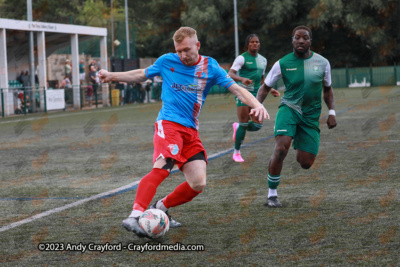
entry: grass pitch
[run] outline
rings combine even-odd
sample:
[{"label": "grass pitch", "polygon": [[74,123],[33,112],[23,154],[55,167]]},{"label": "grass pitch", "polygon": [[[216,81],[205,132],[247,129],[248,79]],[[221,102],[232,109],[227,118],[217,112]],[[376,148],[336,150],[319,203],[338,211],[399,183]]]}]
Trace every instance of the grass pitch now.
[{"label": "grass pitch", "polygon": [[[170,230],[162,240],[139,239],[121,227],[121,222],[129,215],[136,189],[122,191],[109,197],[99,198],[0,232],[0,262],[8,265],[61,266],[69,265],[84,266],[180,265],[185,266],[213,265],[298,266],[398,266],[400,243],[399,183],[400,131],[399,121],[400,87],[380,87],[376,88],[334,89],[338,127],[329,131],[325,123],[328,112],[324,103],[321,118],[321,142],[317,160],[311,169],[303,171],[295,160],[295,153],[292,148],[285,160],[278,193],[284,208],[272,209],[264,206],[267,195],[267,165],[273,150],[273,125],[280,99],[267,97],[266,107],[272,117],[259,132],[248,132],[242,154],[246,162],[241,164],[233,163],[230,152],[211,159],[207,168],[208,184],[204,192],[189,203],[170,210],[175,219],[183,223],[184,227]],[[5,118],[0,121],[0,153],[1,157],[0,202],[0,227],[5,227],[28,218],[129,184],[139,179],[151,169],[154,122],[161,103],[72,112]],[[209,156],[233,148],[232,135],[232,124],[236,119],[236,107],[232,95],[208,96],[200,117],[200,135]],[[204,244],[205,251],[146,251],[142,253],[125,249],[121,251],[38,251],[39,243],[55,242],[53,247],[60,249],[68,244],[137,244]],[[162,198],[184,180],[183,174],[177,172],[169,176],[159,187],[155,198]]]}]

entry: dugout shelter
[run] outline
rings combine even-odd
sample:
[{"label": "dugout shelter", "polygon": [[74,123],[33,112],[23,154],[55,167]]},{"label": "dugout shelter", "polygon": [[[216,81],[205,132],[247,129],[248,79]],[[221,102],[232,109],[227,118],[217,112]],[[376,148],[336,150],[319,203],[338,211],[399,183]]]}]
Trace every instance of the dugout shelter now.
[{"label": "dugout shelter", "polygon": [[[4,105],[4,111],[5,115],[14,114],[12,100],[10,95],[9,80],[15,80],[20,71],[27,69],[28,71],[30,65],[29,46],[29,32],[34,32],[35,62],[35,68],[37,65],[37,71],[40,90],[47,90],[47,73],[46,58],[58,49],[70,46],[71,48],[72,68],[71,72],[72,76],[72,85],[79,85],[79,42],[95,37],[100,40],[100,60],[102,68],[107,69],[107,28],[54,23],[4,19],[0,19],[0,87],[3,91],[3,98],[0,105]],[[73,105],[76,109],[80,107],[80,97],[79,92],[73,95]],[[41,97],[45,94],[40,93]]]}]

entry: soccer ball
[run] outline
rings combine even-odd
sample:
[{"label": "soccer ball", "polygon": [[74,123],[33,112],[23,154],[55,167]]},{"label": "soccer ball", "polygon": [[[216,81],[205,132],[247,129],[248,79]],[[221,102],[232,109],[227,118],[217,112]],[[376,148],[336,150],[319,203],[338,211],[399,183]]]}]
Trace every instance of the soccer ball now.
[{"label": "soccer ball", "polygon": [[165,212],[161,210],[157,209],[148,209],[139,217],[139,221],[138,221],[140,226],[147,234],[150,238],[159,238],[165,235],[166,233],[169,229],[169,219]]}]

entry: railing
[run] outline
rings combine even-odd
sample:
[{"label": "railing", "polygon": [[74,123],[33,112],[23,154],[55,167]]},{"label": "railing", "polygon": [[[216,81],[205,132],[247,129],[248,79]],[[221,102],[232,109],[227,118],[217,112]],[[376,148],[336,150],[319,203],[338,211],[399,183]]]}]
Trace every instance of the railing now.
[{"label": "railing", "polygon": [[13,84],[8,88],[2,88],[0,94],[1,102],[1,111],[2,117],[14,115],[26,115],[32,113],[58,111],[70,111],[83,110],[111,106],[117,106],[131,104],[138,104],[157,101],[161,101],[161,83],[151,85],[151,90],[148,92],[139,84],[135,86],[131,85],[119,85],[113,84],[110,91],[108,84],[104,84],[95,86],[91,85],[76,85],[60,89],[46,88],[37,86],[33,87],[23,87],[23,85],[18,83]]},{"label": "railing", "polygon": [[[1,102],[1,111],[2,117],[13,115],[25,115],[30,113],[45,112],[56,110],[63,111],[69,111],[83,109],[96,108],[111,105],[108,96],[108,84],[103,84],[96,87],[86,85],[82,86],[78,85],[67,87],[60,89],[46,88],[37,86],[33,87],[14,86],[7,88],[1,88],[0,94]],[[107,93],[104,93],[105,89]]]},{"label": "railing", "polygon": [[[55,89],[39,87],[23,87],[18,81],[10,81],[10,88],[1,88],[1,109],[2,117],[13,115],[18,115],[39,112],[46,112],[54,110],[71,111],[111,106],[115,106],[138,103],[152,102],[161,100],[161,84],[152,84],[150,93],[148,92],[139,84],[135,86],[131,85],[112,85],[113,89],[109,89],[108,84],[99,85],[95,87],[76,85],[61,89]],[[390,66],[388,67],[343,68],[339,69],[332,69],[332,85],[334,88],[357,87],[400,85],[400,66]],[[210,90],[209,95],[230,93],[226,88],[219,86],[213,86]],[[275,87],[279,89],[285,88],[281,79]]]},{"label": "railing", "polygon": [[[352,68],[340,68],[331,70],[332,80],[332,87],[335,88],[358,87],[363,87],[400,85],[400,66],[388,66],[384,67],[374,67]],[[276,87],[280,89],[285,87],[281,79],[277,84]]]}]

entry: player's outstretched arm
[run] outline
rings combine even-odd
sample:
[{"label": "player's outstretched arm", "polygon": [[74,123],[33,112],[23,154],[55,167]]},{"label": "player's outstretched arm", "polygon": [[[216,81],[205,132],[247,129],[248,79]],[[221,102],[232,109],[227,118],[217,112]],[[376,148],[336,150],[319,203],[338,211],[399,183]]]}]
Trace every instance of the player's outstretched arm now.
[{"label": "player's outstretched arm", "polygon": [[136,83],[145,81],[147,78],[145,74],[145,70],[144,69],[140,69],[124,72],[110,72],[106,70],[102,69],[99,72],[99,76],[100,80],[104,83],[109,82],[119,82]]},{"label": "player's outstretched arm", "polygon": [[245,89],[236,84],[232,84],[228,89],[229,91],[237,96],[240,101],[249,106],[252,108],[249,114],[249,115],[253,115],[261,122],[265,119],[270,119],[270,117],[267,111],[263,105],[250,93]]},{"label": "player's outstretched arm", "polygon": [[[324,100],[329,110],[334,110],[335,108],[335,104],[333,91],[332,86],[324,86],[323,89],[323,94]],[[327,124],[329,129],[335,128],[337,124],[336,121],[336,116],[334,115],[329,115],[328,117]]]}]

